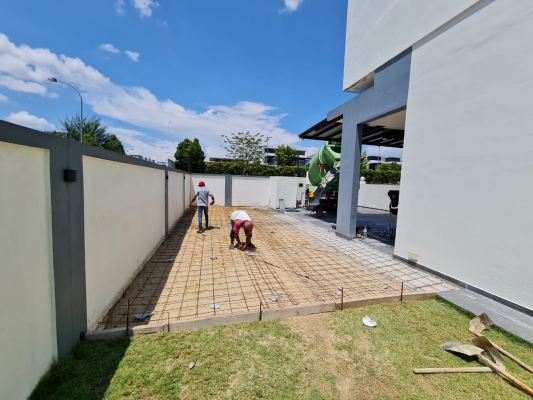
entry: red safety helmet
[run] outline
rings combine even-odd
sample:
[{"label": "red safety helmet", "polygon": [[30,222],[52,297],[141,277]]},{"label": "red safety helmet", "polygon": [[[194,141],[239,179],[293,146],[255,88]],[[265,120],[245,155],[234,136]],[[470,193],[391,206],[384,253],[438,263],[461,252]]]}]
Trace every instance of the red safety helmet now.
[{"label": "red safety helmet", "polygon": [[205,186],[205,183],[202,181],[201,180],[198,184],[198,186]]}]

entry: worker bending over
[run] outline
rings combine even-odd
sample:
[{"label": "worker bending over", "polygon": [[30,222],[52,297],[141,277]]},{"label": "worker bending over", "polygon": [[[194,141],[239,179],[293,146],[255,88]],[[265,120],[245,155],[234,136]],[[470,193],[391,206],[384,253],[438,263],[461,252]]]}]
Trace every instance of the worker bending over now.
[{"label": "worker bending over", "polygon": [[[237,210],[231,214],[231,224],[232,228],[230,233],[231,243],[229,247],[230,249],[234,249],[234,240],[236,239],[237,243],[237,247],[241,250],[251,249],[255,249],[257,247],[251,243],[252,234],[253,226],[254,226],[253,222],[249,216],[246,212],[241,210]],[[240,239],[239,232],[242,227],[245,233],[246,238],[244,244]]]}]

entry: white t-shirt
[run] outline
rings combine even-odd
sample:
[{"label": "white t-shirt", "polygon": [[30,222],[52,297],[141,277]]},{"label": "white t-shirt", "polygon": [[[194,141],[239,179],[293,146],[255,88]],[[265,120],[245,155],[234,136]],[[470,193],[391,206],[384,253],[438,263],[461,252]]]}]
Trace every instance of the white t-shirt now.
[{"label": "white t-shirt", "polygon": [[248,214],[244,211],[240,210],[237,210],[231,214],[231,220],[235,221],[236,220],[251,221],[251,219]]},{"label": "white t-shirt", "polygon": [[197,197],[197,202],[198,206],[208,206],[209,204],[209,200],[210,192],[205,186],[203,187],[199,187],[196,193]]}]

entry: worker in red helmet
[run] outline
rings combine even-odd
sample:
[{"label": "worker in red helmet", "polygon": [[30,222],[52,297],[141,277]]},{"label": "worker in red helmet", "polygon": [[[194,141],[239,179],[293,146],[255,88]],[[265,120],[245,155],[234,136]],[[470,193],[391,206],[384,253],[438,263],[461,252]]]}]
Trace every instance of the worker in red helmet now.
[{"label": "worker in red helmet", "polygon": [[[188,206],[190,207],[195,200],[198,199],[198,224],[199,228],[197,232],[202,234],[204,231],[202,223],[202,214],[205,213],[205,226],[207,230],[209,228],[208,219],[208,206],[213,205],[215,201],[214,197],[206,187],[204,182],[200,181],[198,184],[199,187],[195,195]],[[209,197],[211,196],[212,202],[209,204]]]}]

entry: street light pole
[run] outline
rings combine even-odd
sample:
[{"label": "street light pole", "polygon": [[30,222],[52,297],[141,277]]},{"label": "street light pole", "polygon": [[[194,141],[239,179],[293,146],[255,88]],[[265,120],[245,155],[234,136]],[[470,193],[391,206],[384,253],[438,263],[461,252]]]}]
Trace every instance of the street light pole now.
[{"label": "street light pole", "polygon": [[80,98],[81,110],[81,116],[79,129],[80,135],[80,143],[83,143],[83,100],[81,95],[77,89],[69,83],[63,82],[51,77],[52,78],[48,78],[49,81],[55,83],[61,83],[66,85],[70,87],[76,91]]},{"label": "street light pole", "polygon": [[265,159],[265,163],[268,164],[268,154],[269,150],[268,145],[269,139],[273,138],[272,137],[268,137],[267,135],[266,140],[267,147],[266,145]]}]

